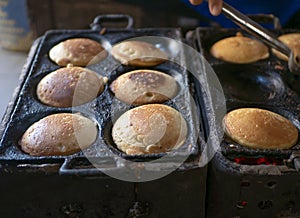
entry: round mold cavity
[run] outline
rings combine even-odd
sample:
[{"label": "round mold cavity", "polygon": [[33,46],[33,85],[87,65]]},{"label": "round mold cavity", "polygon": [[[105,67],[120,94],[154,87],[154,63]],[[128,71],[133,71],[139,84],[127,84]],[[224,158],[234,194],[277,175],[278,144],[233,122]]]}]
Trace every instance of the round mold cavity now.
[{"label": "round mold cavity", "polygon": [[[106,82],[104,85],[103,90],[88,101],[83,101],[79,104],[75,104],[73,107],[72,105],[68,107],[61,107],[53,105],[47,104],[43,102],[38,98],[37,93],[37,89],[38,85],[42,79],[55,71],[63,68],[63,67],[61,68],[57,68],[52,71],[38,74],[40,75],[33,76],[30,80],[28,84],[29,90],[31,97],[41,104],[44,104],[42,105],[58,108],[66,108],[75,107],[83,105],[88,104],[94,101],[98,98],[103,95],[104,92],[106,92]],[[100,74],[93,70],[91,71],[93,71],[98,75]],[[54,82],[59,82],[58,80]],[[55,100],[58,102],[58,99]],[[72,103],[74,100],[73,98]],[[48,91],[51,92],[51,91],[52,90]],[[86,67],[81,67],[84,68]],[[77,91],[80,93],[78,90]],[[65,95],[64,98],[66,97]],[[90,68],[89,70],[91,70]],[[64,93],[63,91],[62,93]],[[80,96],[79,94],[78,96]]]},{"label": "round mold cavity", "polygon": [[173,40],[169,40],[165,39],[155,43],[155,47],[156,47],[168,54],[170,59],[171,59],[179,55],[182,50],[180,43],[177,42]]},{"label": "round mold cavity", "polygon": [[[162,157],[166,155],[168,153],[155,153],[149,154],[135,155],[131,155],[127,154],[119,149],[113,140],[112,133],[113,124],[124,112],[139,106],[134,106],[132,107],[124,108],[120,108],[120,110],[116,112],[114,116],[112,116],[103,122],[103,124],[101,130],[101,136],[108,148],[116,155],[129,160],[139,162],[149,161],[157,159]],[[171,107],[179,111],[174,102],[170,101],[169,101],[163,104]],[[188,135],[186,139],[187,142],[189,135],[191,131],[190,123],[186,119],[188,131]],[[181,146],[181,147],[185,146],[186,142]],[[183,117],[185,117],[183,113]]]},{"label": "round mold cavity", "polygon": [[48,111],[43,111],[38,113],[30,114],[26,114],[25,116],[21,116],[17,119],[12,122],[12,128],[10,128],[9,133],[8,142],[10,142],[6,144],[11,144],[16,145],[11,148],[11,149],[16,150],[17,148],[17,153],[29,155],[30,154],[27,154],[20,148],[19,141],[28,128],[40,120],[48,116],[56,114],[65,113],[75,114],[79,114],[84,117],[89,119],[95,123],[98,131],[98,133],[96,137],[96,141],[92,144],[91,143],[90,147],[94,145],[99,137],[101,128],[100,127],[99,123],[96,119],[96,117],[92,114],[85,113],[81,112],[77,112],[68,110],[64,110],[56,111],[50,110]]},{"label": "round mold cavity", "polygon": [[[159,66],[147,68],[145,68],[129,67],[120,65],[117,69],[110,73],[110,76],[108,81],[107,84],[109,88],[109,92],[113,98],[115,95],[111,89],[110,87],[113,82],[121,76],[126,73],[137,70],[142,70],[140,71],[147,70],[154,70],[159,71],[170,76],[174,78],[176,82],[178,90],[174,97],[165,101],[155,102],[148,102],[151,103],[163,103],[174,100],[176,98],[177,98],[185,87],[183,83],[184,80],[183,75],[184,73],[182,69],[178,69],[178,67],[170,66]],[[152,93],[148,92],[145,94],[148,96],[152,95]],[[118,100],[124,103],[126,103],[119,99]]]},{"label": "round mold cavity", "polygon": [[224,92],[228,97],[232,97],[242,101],[255,102],[263,102],[272,100],[277,97],[281,95],[284,91],[284,85],[279,75],[266,69],[260,68],[258,66],[250,65],[235,65],[226,64],[222,65],[218,65],[213,67],[219,79],[222,86]]},{"label": "round mold cavity", "polygon": [[164,52],[168,55],[168,59],[171,60],[179,56],[182,51],[182,45],[176,41],[176,40],[165,37],[155,36],[138,36],[140,37],[136,37],[125,40],[126,41],[140,41],[149,43],[153,45],[157,48]]},{"label": "round mold cavity", "polygon": [[[101,59],[101,60],[91,64],[89,63],[85,66],[95,65],[101,63],[107,59],[110,54],[111,44],[108,40],[103,37],[102,36],[99,40],[99,37],[85,36],[76,35],[68,38],[64,38],[54,43],[50,48],[48,52],[48,54],[49,60],[57,66],[60,66],[52,60],[51,59],[49,53],[52,48],[60,43],[65,41],[71,39],[83,38],[90,39],[99,43],[104,49],[106,53],[105,57]],[[92,58],[91,60],[92,62],[94,58]],[[97,55],[97,56],[101,54],[102,52]]]},{"label": "round mold cavity", "polygon": [[[241,108],[258,108],[268,110],[278,114],[282,116],[288,120],[297,128],[299,136],[297,142],[289,149],[292,149],[300,144],[300,122],[297,115],[294,114],[290,111],[280,108],[276,108],[271,106],[267,106],[259,104],[252,104],[246,105],[248,104],[245,105],[241,105],[237,108],[233,108],[229,109],[227,113],[228,113],[233,110]],[[224,135],[224,141],[226,144],[226,146],[230,146],[232,150],[233,149],[238,149],[243,148],[243,150],[267,150],[269,149],[255,149],[240,145],[225,134]],[[287,151],[288,153],[288,150],[283,149],[282,152]]]}]

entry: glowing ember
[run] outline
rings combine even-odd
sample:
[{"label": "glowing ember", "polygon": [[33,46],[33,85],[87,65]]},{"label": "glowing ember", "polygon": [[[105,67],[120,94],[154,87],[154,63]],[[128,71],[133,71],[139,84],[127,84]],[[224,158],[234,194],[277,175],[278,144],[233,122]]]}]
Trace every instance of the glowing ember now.
[{"label": "glowing ember", "polygon": [[255,165],[282,165],[283,163],[282,159],[266,157],[237,157],[239,158],[234,158],[234,162],[238,164]]}]

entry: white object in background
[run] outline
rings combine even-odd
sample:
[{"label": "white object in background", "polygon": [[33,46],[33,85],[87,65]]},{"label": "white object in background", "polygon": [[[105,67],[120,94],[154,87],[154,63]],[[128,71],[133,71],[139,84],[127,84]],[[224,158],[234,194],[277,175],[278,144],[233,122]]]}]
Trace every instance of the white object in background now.
[{"label": "white object in background", "polygon": [[23,67],[26,63],[27,53],[21,52],[16,52],[10,51],[3,49],[0,48],[0,67],[1,65],[0,72],[0,120],[1,120],[3,116],[7,106],[12,97],[14,91],[18,84],[18,79]]}]

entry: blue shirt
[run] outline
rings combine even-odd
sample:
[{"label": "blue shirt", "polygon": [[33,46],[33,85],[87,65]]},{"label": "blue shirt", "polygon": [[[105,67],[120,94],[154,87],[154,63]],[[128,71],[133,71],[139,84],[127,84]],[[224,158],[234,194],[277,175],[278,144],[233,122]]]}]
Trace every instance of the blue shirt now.
[{"label": "blue shirt", "polygon": [[[285,25],[289,20],[300,8],[300,0],[272,0],[274,1],[268,0],[226,0],[225,2],[232,6],[241,12],[245,14],[272,14],[279,18],[282,25]],[[207,2],[202,3],[201,5],[195,6],[191,5],[188,0],[183,0],[184,2],[197,11],[202,15],[219,24],[224,27],[237,27],[234,23],[223,15],[220,15],[215,17],[211,15],[209,11]]]}]

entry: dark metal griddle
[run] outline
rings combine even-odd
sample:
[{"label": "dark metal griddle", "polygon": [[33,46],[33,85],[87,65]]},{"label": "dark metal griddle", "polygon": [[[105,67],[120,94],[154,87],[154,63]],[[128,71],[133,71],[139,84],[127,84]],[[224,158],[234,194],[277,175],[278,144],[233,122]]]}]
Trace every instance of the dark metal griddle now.
[{"label": "dark metal griddle", "polygon": [[[207,191],[206,202],[207,217],[300,217],[299,196],[300,191],[299,154],[300,145],[299,141],[290,149],[283,150],[255,149],[247,148],[238,144],[224,135],[219,150],[210,163],[208,169]],[[240,29],[198,28],[191,34],[195,41],[195,46],[211,65],[219,79],[225,95],[227,111],[245,107],[255,107],[267,109],[280,114],[293,122],[296,127],[300,129],[299,121],[300,107],[299,76],[292,74],[289,70],[286,62],[279,60],[270,50],[270,58],[249,64],[231,64],[214,58],[210,53],[211,46],[220,39],[234,35],[239,32],[246,36],[253,37]],[[285,33],[294,32],[299,32],[299,30],[289,30],[277,29],[272,31],[278,36]]]},{"label": "dark metal griddle", "polygon": [[[114,156],[137,162],[154,160],[166,154],[159,154],[136,156],[126,155],[117,149],[110,136],[112,112],[121,113],[133,107],[114,99],[108,87],[110,83],[122,73],[139,68],[134,67],[122,66],[110,55],[103,61],[87,67],[108,78],[108,82],[103,93],[89,103],[72,108],[56,108],[44,105],[38,101],[35,91],[38,83],[45,75],[60,68],[48,58],[48,51],[59,42],[69,38],[84,37],[90,38],[100,42],[107,50],[116,43],[130,38],[142,36],[158,36],[165,37],[184,42],[180,29],[174,28],[148,28],[138,29],[132,28],[133,21],[131,17],[124,15],[103,15],[95,19],[91,30],[52,30],[45,33],[41,38],[37,39],[32,47],[26,64],[21,75],[19,85],[16,89],[12,100],[9,104],[1,125],[0,134],[0,161],[2,177],[0,183],[1,191],[6,197],[0,199],[0,207],[3,213],[11,217],[131,217],[166,217],[170,215],[181,217],[204,217],[205,212],[206,166],[199,168],[198,163],[204,139],[201,108],[200,104],[192,105],[190,99],[199,97],[193,89],[193,85],[188,71],[177,63],[184,64],[186,56],[180,48],[173,54],[172,59],[151,69],[160,70],[176,78],[180,91],[176,97],[164,103],[179,110],[188,123],[189,134],[186,141],[182,147],[170,155],[170,163],[188,152],[188,158],[178,169],[165,177],[158,180],[140,183],[121,181],[106,175],[105,171],[121,170],[124,166],[116,164]],[[89,159],[81,152],[67,156],[49,156],[33,157],[23,152],[18,145],[18,140],[30,125],[47,115],[62,112],[78,112],[96,121],[99,127],[99,134],[95,143],[88,149]],[[106,28],[101,25],[106,22],[124,22],[127,26],[123,28]],[[174,52],[171,45],[163,43],[156,45],[167,52]],[[94,158],[101,169],[94,168],[90,161]],[[153,167],[154,171],[163,169]]]}]

